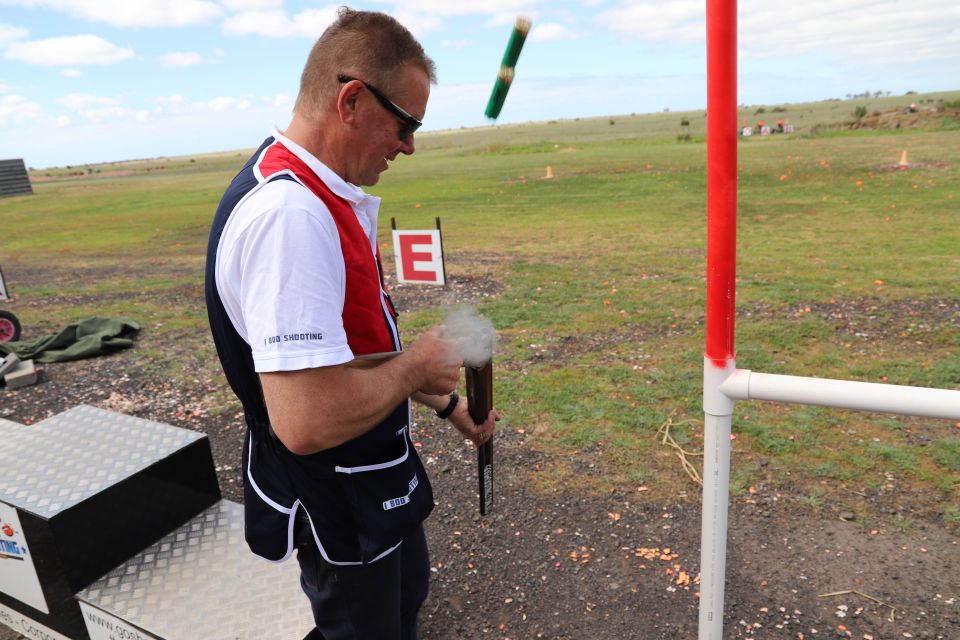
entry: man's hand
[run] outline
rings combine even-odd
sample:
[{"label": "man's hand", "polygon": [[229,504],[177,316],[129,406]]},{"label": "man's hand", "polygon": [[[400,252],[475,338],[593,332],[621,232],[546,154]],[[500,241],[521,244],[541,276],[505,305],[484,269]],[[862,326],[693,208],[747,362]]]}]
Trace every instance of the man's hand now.
[{"label": "man's hand", "polygon": [[431,395],[445,395],[454,391],[459,380],[463,360],[460,348],[456,342],[442,338],[444,327],[436,326],[424,332],[410,348],[404,352],[404,357],[414,359],[417,364],[415,370],[421,375],[418,391]]},{"label": "man's hand", "polygon": [[410,349],[391,357],[369,361],[358,360],[351,363],[293,371],[261,373],[260,380],[273,429],[280,440],[292,453],[304,455],[334,447],[371,430],[405,399],[416,394],[446,395],[454,390],[459,379],[462,357],[457,343],[441,338],[443,327],[435,327],[423,333]]},{"label": "man's hand", "polygon": [[448,419],[453,425],[465,438],[470,440],[478,447],[490,439],[494,433],[496,421],[501,419],[499,412],[492,408],[483,424],[475,424],[468,411],[468,403],[466,398],[461,397],[459,403]]}]

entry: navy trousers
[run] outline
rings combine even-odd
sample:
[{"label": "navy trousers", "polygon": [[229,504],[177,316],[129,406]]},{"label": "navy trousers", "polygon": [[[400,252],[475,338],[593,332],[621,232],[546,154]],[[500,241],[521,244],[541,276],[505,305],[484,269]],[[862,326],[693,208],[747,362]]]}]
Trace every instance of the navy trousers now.
[{"label": "navy trousers", "polygon": [[429,560],[426,540],[422,527],[418,527],[393,553],[368,565],[339,566],[326,562],[320,554],[306,518],[297,518],[295,533],[298,560],[301,570],[301,585],[311,604],[316,627],[304,640],[417,640],[417,615],[429,589]]}]

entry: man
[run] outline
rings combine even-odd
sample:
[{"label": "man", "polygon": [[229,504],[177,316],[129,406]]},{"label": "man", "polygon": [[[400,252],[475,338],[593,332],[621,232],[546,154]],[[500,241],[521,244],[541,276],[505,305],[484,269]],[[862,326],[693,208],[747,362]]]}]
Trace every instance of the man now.
[{"label": "man", "polygon": [[267,139],[232,182],[218,207],[208,246],[206,281],[208,313],[218,354],[229,382],[242,403],[248,428],[243,453],[246,537],[253,552],[272,561],[286,560],[296,547],[303,589],[310,600],[317,627],[309,638],[415,639],[417,612],[427,593],[429,562],[421,523],[434,507],[430,483],[410,439],[410,397],[430,407],[479,446],[493,434],[496,410],[479,426],[470,419],[465,401],[455,394],[462,359],[456,344],[443,338],[442,327],[433,327],[396,357],[356,357],[402,350],[392,305],[384,289],[376,238],[379,201],[359,188],[373,185],[399,154],[414,154],[414,132],[420,125],[435,76],[434,64],[407,30],[386,14],[343,9],[309,54],[290,126]]}]

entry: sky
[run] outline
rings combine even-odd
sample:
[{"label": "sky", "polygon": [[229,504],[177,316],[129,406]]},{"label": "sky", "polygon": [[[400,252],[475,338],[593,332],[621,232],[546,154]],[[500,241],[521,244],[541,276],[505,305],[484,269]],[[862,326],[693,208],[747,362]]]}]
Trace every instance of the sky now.
[{"label": "sky", "polygon": [[[20,158],[35,168],[254,148],[276,127],[282,130],[289,122],[303,64],[314,41],[335,16],[338,4],[292,0],[0,0],[0,158]],[[489,125],[483,114],[514,21],[519,15],[530,17],[533,25],[516,68],[515,79],[497,123],[706,108],[705,0],[382,0],[351,3],[352,8],[389,12],[412,31],[438,66],[438,83],[432,92],[422,131]],[[807,0],[803,2],[740,0],[738,7],[738,103],[755,105],[816,101],[875,91],[901,93],[960,90],[960,3],[955,0]]]}]

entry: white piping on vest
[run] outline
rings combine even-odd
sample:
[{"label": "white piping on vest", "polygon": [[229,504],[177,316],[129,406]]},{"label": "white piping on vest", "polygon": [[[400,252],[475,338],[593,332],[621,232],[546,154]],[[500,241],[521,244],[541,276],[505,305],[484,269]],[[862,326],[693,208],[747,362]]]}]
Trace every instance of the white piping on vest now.
[{"label": "white piping on vest", "polygon": [[253,171],[259,183],[262,183],[266,178],[260,170],[260,165],[268,151],[275,145],[279,144],[279,140],[275,138],[273,143],[267,146],[261,153],[253,166]]},{"label": "white piping on vest", "polygon": [[342,473],[348,474],[374,471],[389,468],[403,463],[409,456],[409,445],[408,440],[405,436],[405,432],[408,427],[403,428],[403,437],[405,448],[405,453],[398,458],[384,463],[351,467],[335,466],[335,472]]},{"label": "white piping on vest", "polygon": [[[338,561],[331,558],[320,541],[315,529],[309,512],[298,498],[289,509],[284,507],[267,496],[259,487],[253,477],[250,465],[250,459],[252,455],[252,440],[253,436],[251,433],[251,439],[248,449],[248,459],[247,476],[257,495],[267,504],[278,511],[288,515],[288,539],[287,550],[282,558],[275,560],[257,555],[270,563],[280,563],[289,559],[292,554],[294,546],[294,531],[297,508],[303,508],[308,520],[312,535],[316,545],[325,561],[331,564],[341,566],[349,566],[362,565],[363,561]],[[384,552],[369,562],[375,562],[388,555],[402,545],[402,540]]]}]

